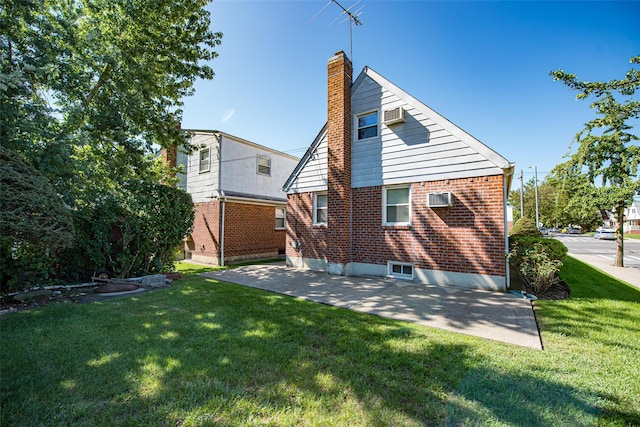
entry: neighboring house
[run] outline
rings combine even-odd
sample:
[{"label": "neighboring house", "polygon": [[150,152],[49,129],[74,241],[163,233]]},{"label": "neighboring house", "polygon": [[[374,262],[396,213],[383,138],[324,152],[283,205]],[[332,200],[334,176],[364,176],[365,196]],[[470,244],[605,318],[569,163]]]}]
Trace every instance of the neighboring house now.
[{"label": "neighboring house", "polygon": [[328,120],[285,184],[284,189],[287,193],[287,264],[294,267],[325,271],[331,274],[389,276],[418,282],[505,291],[509,283],[506,255],[508,245],[506,200],[514,169],[512,163],[371,69],[366,67],[352,84],[352,65],[343,52],[339,52],[328,62]]},{"label": "neighboring house", "polygon": [[286,237],[286,195],[282,190],[282,185],[298,162],[298,158],[219,131],[199,130],[184,130],[191,134],[190,144],[195,147],[191,155],[178,150],[176,164],[183,166],[184,173],[178,186],[191,194],[195,208],[194,229],[185,242],[185,258],[215,265],[223,265],[244,260],[276,257],[284,253]]},{"label": "neighboring house", "polygon": [[[633,234],[640,234],[640,197],[636,196],[630,205],[624,209],[624,233]],[[606,210],[600,210],[603,217],[603,226],[613,228],[617,228],[617,221],[613,211]]]},{"label": "neighboring house", "polygon": [[625,208],[625,219],[624,232],[631,234],[640,234],[640,199],[635,199],[629,207]]}]

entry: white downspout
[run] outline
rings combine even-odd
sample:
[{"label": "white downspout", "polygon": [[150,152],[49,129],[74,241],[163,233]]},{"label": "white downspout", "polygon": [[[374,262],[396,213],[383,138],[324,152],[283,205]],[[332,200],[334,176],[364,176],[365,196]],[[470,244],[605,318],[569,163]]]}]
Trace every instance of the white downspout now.
[{"label": "white downspout", "polygon": [[225,266],[224,248],[225,234],[225,208],[226,196],[222,187],[222,135],[219,133],[214,133],[218,143],[218,198],[221,202],[220,242],[220,265],[221,267]]},{"label": "white downspout", "polygon": [[510,164],[505,168],[503,169],[504,173],[503,178],[503,207],[504,229],[505,258],[505,262],[506,286],[506,292],[510,289],[511,285],[511,281],[509,264],[508,255],[509,251],[508,222],[508,212],[507,208],[508,198],[508,191],[507,182],[509,181],[509,177],[513,176],[515,164]]},{"label": "white downspout", "polygon": [[220,242],[220,265],[221,267],[225,266],[224,249],[224,239],[225,235],[224,231],[225,227],[225,207],[226,197],[221,189],[220,191],[221,195],[220,201],[221,199],[221,219]]}]

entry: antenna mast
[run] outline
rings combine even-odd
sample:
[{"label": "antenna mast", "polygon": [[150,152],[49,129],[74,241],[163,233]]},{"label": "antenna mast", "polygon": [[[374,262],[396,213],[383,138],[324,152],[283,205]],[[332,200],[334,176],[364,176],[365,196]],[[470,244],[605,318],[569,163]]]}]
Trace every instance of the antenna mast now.
[{"label": "antenna mast", "polygon": [[352,44],[352,29],[354,25],[362,25],[361,21],[358,17],[362,8],[354,13],[349,11],[361,1],[359,0],[347,9],[342,6],[337,0],[330,0],[334,3],[340,7],[344,12],[336,18],[336,20],[341,16],[346,14],[349,21],[350,48],[350,55],[351,61],[353,61]]}]

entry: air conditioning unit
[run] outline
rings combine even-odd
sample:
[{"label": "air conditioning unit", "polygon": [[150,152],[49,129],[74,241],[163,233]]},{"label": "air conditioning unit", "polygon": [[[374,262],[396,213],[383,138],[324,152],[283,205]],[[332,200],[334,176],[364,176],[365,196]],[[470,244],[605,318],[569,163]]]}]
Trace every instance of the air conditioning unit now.
[{"label": "air conditioning unit", "polygon": [[438,193],[428,193],[428,206],[433,208],[436,207],[448,207],[452,206],[452,198],[450,192],[440,192]]},{"label": "air conditioning unit", "polygon": [[405,110],[401,107],[397,107],[392,109],[386,110],[383,111],[383,123],[388,126],[394,124],[403,123],[405,120]]}]

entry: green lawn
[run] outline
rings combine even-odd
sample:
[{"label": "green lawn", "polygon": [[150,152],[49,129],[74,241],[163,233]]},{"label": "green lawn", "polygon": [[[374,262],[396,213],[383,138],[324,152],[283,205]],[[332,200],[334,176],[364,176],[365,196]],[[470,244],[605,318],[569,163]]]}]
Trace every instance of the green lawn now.
[{"label": "green lawn", "polygon": [[570,258],[561,272],[574,291],[568,301],[536,301],[536,315],[542,329],[544,351],[518,347],[286,297],[197,276],[198,268],[188,265],[180,266],[188,276],[167,290],[86,305],[59,304],[0,317],[1,359],[1,425],[184,425],[259,426],[426,425],[640,425],[640,292]]}]

